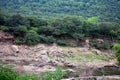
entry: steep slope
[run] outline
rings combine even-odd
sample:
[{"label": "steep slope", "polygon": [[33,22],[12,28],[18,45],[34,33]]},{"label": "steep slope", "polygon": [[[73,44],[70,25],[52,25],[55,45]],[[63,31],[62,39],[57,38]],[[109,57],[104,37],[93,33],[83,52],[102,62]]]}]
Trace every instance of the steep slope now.
[{"label": "steep slope", "polygon": [[119,12],[120,14],[120,7],[119,9],[120,1],[116,0],[0,0],[0,8],[9,12],[15,13],[19,13],[17,12],[27,15],[32,15],[32,16],[34,15],[38,17],[58,17],[72,15],[82,16],[86,18],[89,17],[96,16],[101,18],[101,20],[112,21],[110,20],[115,21],[119,21],[120,17]]}]

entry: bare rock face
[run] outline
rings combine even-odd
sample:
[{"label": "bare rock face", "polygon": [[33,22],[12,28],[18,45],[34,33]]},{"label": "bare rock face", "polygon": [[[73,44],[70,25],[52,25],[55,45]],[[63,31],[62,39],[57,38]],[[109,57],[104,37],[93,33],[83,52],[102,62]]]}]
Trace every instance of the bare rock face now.
[{"label": "bare rock face", "polygon": [[12,52],[19,53],[19,51],[18,46],[14,45],[13,46],[12,44],[11,49],[14,51]]}]

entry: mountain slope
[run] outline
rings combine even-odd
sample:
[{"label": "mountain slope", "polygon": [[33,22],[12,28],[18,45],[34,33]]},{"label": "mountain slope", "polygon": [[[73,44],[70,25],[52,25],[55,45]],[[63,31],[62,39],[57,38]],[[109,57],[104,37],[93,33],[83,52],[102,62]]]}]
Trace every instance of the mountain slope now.
[{"label": "mountain slope", "polygon": [[119,16],[120,11],[119,4],[120,6],[120,1],[116,0],[0,0],[0,8],[3,10],[5,10],[12,13],[21,13],[25,15],[30,15],[40,17],[53,17],[51,18],[58,17],[56,18],[63,16],[73,15],[82,16],[85,18],[95,16],[100,17],[101,20],[110,21],[119,21],[120,19],[120,14]]}]

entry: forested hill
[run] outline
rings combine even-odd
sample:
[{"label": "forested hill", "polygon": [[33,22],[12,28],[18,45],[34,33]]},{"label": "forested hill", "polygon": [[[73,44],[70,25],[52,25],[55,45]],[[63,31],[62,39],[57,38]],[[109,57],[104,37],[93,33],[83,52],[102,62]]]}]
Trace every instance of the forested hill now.
[{"label": "forested hill", "polygon": [[0,7],[3,11],[4,10],[8,12],[15,13],[21,13],[26,15],[30,15],[38,17],[60,18],[62,16],[69,16],[67,15],[71,16],[72,15],[83,16],[84,18],[91,17],[95,16],[100,18],[102,20],[109,21],[113,20],[111,21],[119,21],[120,19],[120,0],[0,0]]}]

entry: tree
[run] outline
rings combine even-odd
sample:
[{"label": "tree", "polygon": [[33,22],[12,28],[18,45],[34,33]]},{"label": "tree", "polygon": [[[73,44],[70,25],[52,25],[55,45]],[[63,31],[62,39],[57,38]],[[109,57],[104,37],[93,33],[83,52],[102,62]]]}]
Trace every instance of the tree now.
[{"label": "tree", "polygon": [[63,35],[71,36],[71,38],[74,33],[78,33],[82,34],[83,32],[83,23],[79,18],[73,17],[67,17],[62,20],[58,20],[52,23],[53,27],[54,27],[54,31],[53,34],[57,36],[65,36]]},{"label": "tree", "polygon": [[37,45],[35,44],[39,43],[39,35],[37,34],[38,33],[32,30],[31,30],[27,32],[24,38],[25,40],[25,44],[30,45]]},{"label": "tree", "polygon": [[48,25],[47,21],[45,21],[45,20],[32,17],[28,17],[27,20],[28,20],[31,27],[35,27],[46,26]]},{"label": "tree", "polygon": [[17,26],[19,27],[15,27],[13,33],[14,35],[20,37],[24,37],[27,32],[27,27],[25,26]]},{"label": "tree", "polygon": [[97,23],[99,18],[97,17],[91,17],[86,20],[90,23],[96,24]]},{"label": "tree", "polygon": [[19,14],[16,14],[12,16],[6,21],[6,26],[15,27],[17,27],[21,25],[28,26],[29,26],[29,23],[26,18],[25,18]]}]

